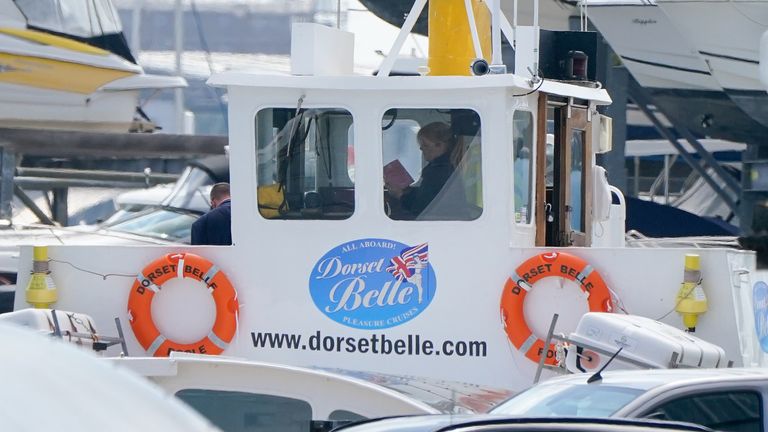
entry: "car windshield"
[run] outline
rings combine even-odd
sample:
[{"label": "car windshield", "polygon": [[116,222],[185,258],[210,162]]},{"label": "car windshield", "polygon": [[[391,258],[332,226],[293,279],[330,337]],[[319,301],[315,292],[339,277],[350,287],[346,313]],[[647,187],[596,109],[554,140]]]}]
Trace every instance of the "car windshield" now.
[{"label": "car windshield", "polygon": [[598,384],[551,384],[535,386],[510,399],[492,410],[493,414],[536,416],[608,417],[644,392],[640,389]]},{"label": "car windshield", "polygon": [[200,211],[204,212],[209,209],[210,203],[209,196],[210,188],[215,182],[208,172],[198,167],[188,167],[182,174],[174,187],[162,204],[163,206]]},{"label": "car windshield", "polygon": [[157,208],[152,210],[141,212],[129,219],[120,221],[110,225],[104,224],[102,228],[139,235],[153,237],[175,242],[186,243],[190,243],[190,231],[192,223],[197,219],[197,215],[191,212],[168,208]]}]

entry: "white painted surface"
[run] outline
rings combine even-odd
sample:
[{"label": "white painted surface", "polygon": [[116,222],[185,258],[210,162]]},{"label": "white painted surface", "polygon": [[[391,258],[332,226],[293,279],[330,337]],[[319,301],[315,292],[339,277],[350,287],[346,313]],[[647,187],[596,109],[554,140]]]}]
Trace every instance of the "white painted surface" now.
[{"label": "white painted surface", "polygon": [[0,396],[4,402],[0,406],[4,429],[19,431],[64,430],[94,431],[99,430],[122,431],[152,430],[175,431],[214,431],[218,430],[193,410],[132,372],[108,363],[80,349],[15,325],[1,324],[0,329],[0,342],[8,354],[0,362]]}]

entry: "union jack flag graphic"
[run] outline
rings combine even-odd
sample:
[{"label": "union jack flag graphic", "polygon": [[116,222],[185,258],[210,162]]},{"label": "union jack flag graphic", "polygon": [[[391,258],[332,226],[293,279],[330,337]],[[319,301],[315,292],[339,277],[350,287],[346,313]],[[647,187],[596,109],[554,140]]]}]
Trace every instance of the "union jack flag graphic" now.
[{"label": "union jack flag graphic", "polygon": [[428,243],[424,243],[419,245],[404,249],[401,251],[400,255],[393,257],[390,261],[392,265],[386,268],[387,271],[393,274],[393,276],[401,280],[410,278],[413,275],[412,270],[416,268],[417,262],[424,263],[428,262]]}]

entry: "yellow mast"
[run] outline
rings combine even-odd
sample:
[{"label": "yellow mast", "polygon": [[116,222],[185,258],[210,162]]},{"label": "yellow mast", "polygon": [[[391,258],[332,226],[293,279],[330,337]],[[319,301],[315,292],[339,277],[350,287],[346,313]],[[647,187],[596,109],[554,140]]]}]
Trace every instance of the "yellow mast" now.
[{"label": "yellow mast", "polygon": [[[428,33],[429,37],[429,56],[428,61],[429,75],[471,75],[470,66],[473,60],[477,59],[475,52],[465,4],[465,0],[430,0],[429,7]],[[475,18],[478,36],[484,59],[488,61],[491,57],[491,13],[484,0],[470,0]]]}]

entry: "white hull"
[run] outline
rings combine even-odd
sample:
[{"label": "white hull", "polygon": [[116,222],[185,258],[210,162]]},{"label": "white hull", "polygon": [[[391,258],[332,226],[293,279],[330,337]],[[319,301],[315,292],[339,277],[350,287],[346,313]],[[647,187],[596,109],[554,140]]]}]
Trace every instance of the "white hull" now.
[{"label": "white hull", "polygon": [[118,131],[125,132],[129,130],[134,119],[134,113],[139,101],[139,91],[105,92],[101,91],[91,94],[83,94],[0,83],[0,127],[21,127],[43,129],[81,129],[95,131]]},{"label": "white hull", "polygon": [[[569,30],[569,18],[572,16],[578,16],[578,10],[571,5],[557,0],[544,0],[539,2],[539,24],[542,29],[555,30]],[[518,11],[518,25],[527,26],[533,25],[533,2],[520,1],[515,3],[517,3]],[[505,1],[501,0],[501,7],[502,11],[509,20],[513,22],[513,2]]]},{"label": "white hull", "polygon": [[643,87],[697,90],[723,91],[717,81],[711,76],[705,61],[698,53],[694,46],[690,45],[661,9],[653,5],[637,5],[603,2],[598,5],[590,5],[588,10],[589,18],[607,40],[615,52],[621,56],[629,71]]},{"label": "white hull", "polygon": [[764,90],[758,76],[759,46],[761,37],[768,28],[768,1],[725,1],[719,0],[677,1],[658,1],[659,6],[679,30],[707,61],[713,74],[724,89],[743,90]]},{"label": "white hull", "polygon": [[[640,85],[648,90],[659,108],[676,123],[699,135],[741,142],[757,143],[763,142],[767,132],[764,125],[766,116],[761,107],[765,93],[757,91],[746,92],[725,88],[712,61],[698,51],[702,49],[678,26],[678,22],[666,15],[664,9],[654,4],[629,0],[590,0],[588,9],[590,19],[610,44],[614,51],[621,56],[624,64]],[[696,19],[690,19],[691,23],[696,23]]]},{"label": "white hull", "polygon": [[[415,320],[401,326],[375,331],[350,329],[325,318],[313,302],[306,284],[315,259],[337,244],[337,235],[310,228],[307,233],[293,233],[311,240],[300,246],[300,255],[292,248],[272,248],[260,242],[229,248],[154,248],[150,250],[125,247],[50,247],[51,258],[102,273],[135,274],[149,261],[166,253],[188,251],[203,256],[220,265],[236,286],[241,307],[237,336],[225,355],[278,363],[363,370],[455,380],[520,390],[530,384],[537,365],[520,353],[507,339],[499,313],[499,301],[505,281],[521,261],[552,249],[511,249],[499,235],[457,235],[450,240],[436,233],[422,232],[413,238],[429,239],[431,250],[435,251],[433,264],[440,280],[435,301]],[[768,360],[755,339],[751,303],[751,279],[739,275],[739,269],[753,267],[755,254],[718,249],[598,249],[567,250],[591,262],[618,296],[629,313],[655,318],[679,328],[680,316],[673,311],[682,274],[685,252],[700,253],[710,311],[701,317],[695,335],[725,348],[728,358],[738,366],[768,365]],[[53,279],[63,288],[56,307],[63,310],[77,310],[90,314],[104,333],[113,328],[115,316],[122,320],[130,354],[143,355],[144,351],[130,331],[126,309],[132,278],[102,278],[77,271],[68,265],[51,263]],[[573,332],[579,318],[588,308],[576,285],[542,281],[531,294],[525,312],[536,335],[544,336],[553,313],[561,313],[557,333]],[[213,321],[213,312],[202,297],[188,293],[176,297],[177,303],[166,301],[155,313],[160,327],[169,337],[188,342],[204,337]],[[485,346],[485,352],[439,355],[380,353],[349,353],[346,340],[370,340],[374,334],[392,341],[430,342],[439,351],[444,343],[479,342]],[[302,341],[296,348],[255,346],[254,339],[274,337],[298,335]],[[458,247],[486,251],[483,257],[467,258],[464,265],[455,265]],[[31,248],[25,248],[20,258],[19,276],[30,272]],[[289,269],[259,265],[268,262],[291,263]],[[16,295],[16,309],[27,307],[22,293]],[[376,234],[387,238],[398,234],[377,230]],[[310,346],[313,338],[319,340],[320,348]],[[85,277],[88,283],[73,283]]]}]

